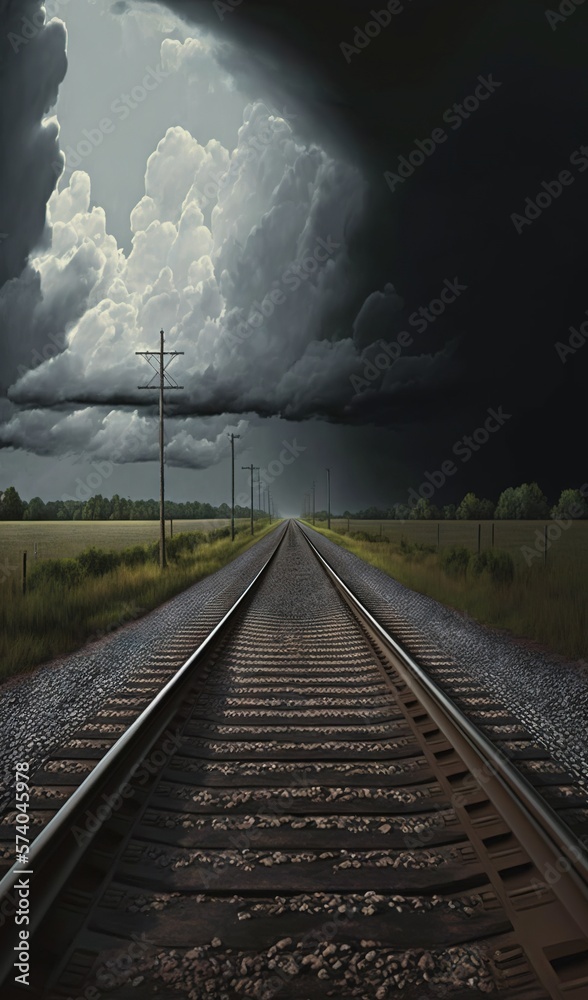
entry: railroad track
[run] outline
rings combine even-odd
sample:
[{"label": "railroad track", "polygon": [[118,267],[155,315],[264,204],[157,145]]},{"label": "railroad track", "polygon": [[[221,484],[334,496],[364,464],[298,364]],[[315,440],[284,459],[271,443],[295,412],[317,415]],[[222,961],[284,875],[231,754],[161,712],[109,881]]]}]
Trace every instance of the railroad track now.
[{"label": "railroad track", "polygon": [[[253,583],[200,647],[129,728],[127,701],[109,706],[62,747],[31,780],[31,815],[39,832],[26,859],[28,876],[11,867],[0,884],[0,996],[49,998],[150,997],[228,1000],[245,997],[308,1000],[329,996],[377,998],[480,997],[577,1000],[588,997],[588,879],[584,856],[574,835],[506,757],[455,706],[339,580],[299,526],[291,523],[276,530],[276,549]],[[29,880],[30,921],[24,964],[30,963],[30,986],[15,983],[15,908],[24,905],[18,883]]]}]

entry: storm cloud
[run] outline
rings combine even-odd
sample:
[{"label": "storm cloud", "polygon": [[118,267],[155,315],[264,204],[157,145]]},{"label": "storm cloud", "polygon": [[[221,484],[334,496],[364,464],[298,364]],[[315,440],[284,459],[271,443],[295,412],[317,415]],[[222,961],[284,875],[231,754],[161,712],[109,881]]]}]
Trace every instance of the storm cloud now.
[{"label": "storm cloud", "polygon": [[[237,143],[197,140],[189,129],[172,122],[147,162],[144,188],[131,215],[132,248],[123,250],[109,229],[108,214],[93,201],[89,172],[68,170],[54,194],[58,125],[46,117],[65,71],[64,30],[58,22],[40,29],[6,64],[17,105],[1,120],[14,160],[4,180],[0,230],[19,230],[18,241],[1,243],[0,319],[5,331],[19,330],[18,338],[7,336],[2,444],[48,454],[70,445],[96,452],[99,432],[87,415],[93,406],[102,420],[130,421],[147,400],[137,388],[150,373],[134,351],[153,347],[162,326],[170,349],[182,350],[181,393],[169,394],[169,461],[216,461],[225,428],[255,416],[365,427],[365,453],[371,454],[372,424],[412,437],[420,446],[404,448],[407,477],[473,421],[480,406],[507,404],[515,414],[494,459],[483,463],[470,486],[492,493],[507,467],[554,488],[583,472],[577,441],[586,438],[586,414],[577,401],[587,359],[554,365],[553,346],[585,312],[585,215],[588,191],[579,171],[572,186],[523,233],[512,227],[511,215],[563,168],[588,137],[582,132],[588,93],[579,73],[587,32],[584,14],[554,32],[536,4],[411,0],[366,44],[360,41],[374,4],[327,2],[310,6],[252,0],[221,6],[202,0],[114,4],[122,26],[140,10],[178,13],[185,29],[176,31],[167,15],[161,67],[185,79],[186,94],[209,79],[211,88],[235,87],[250,100]],[[469,292],[421,328],[409,321],[435,299],[444,281],[465,282]],[[450,127],[447,111],[469,103],[480,79],[495,81],[491,99]],[[374,355],[408,329],[411,336],[391,363],[371,374]],[[410,157],[416,165],[391,189],[385,178]],[[0,13],[18,27],[23,7],[0,2]],[[448,137],[431,151],[429,136],[441,127]],[[544,441],[552,435],[559,443],[547,462]],[[201,419],[221,420],[215,434]],[[73,417],[84,430],[69,436]]]}]

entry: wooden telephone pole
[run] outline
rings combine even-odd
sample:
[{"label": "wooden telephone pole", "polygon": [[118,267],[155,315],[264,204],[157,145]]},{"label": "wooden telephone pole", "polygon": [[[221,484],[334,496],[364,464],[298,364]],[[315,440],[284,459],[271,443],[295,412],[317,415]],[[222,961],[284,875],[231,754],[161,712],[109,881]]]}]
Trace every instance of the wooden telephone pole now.
[{"label": "wooden telephone pole", "polygon": [[241,467],[245,471],[250,471],[251,483],[250,481],[251,489],[251,534],[254,535],[254,528],[253,487],[254,486],[253,473],[255,471],[259,471],[259,467],[254,467],[252,463],[251,465],[246,467]]},{"label": "wooden telephone pole", "polygon": [[[164,331],[160,330],[160,347],[159,351],[134,352],[144,357],[154,370],[155,374],[147,385],[137,387],[141,389],[152,389],[158,386],[159,390],[159,441],[160,463],[160,568],[164,569],[166,565],[165,506],[164,457],[164,389],[183,389],[184,387],[177,384],[173,378],[168,374],[167,369],[176,356],[185,354],[182,352],[164,352]],[[170,360],[164,362],[166,357]]]},{"label": "wooden telephone pole", "polygon": [[234,541],[235,535],[235,464],[234,441],[241,436],[232,433],[227,436],[230,438],[231,442],[232,480],[231,478],[232,486],[231,523],[231,540]]}]

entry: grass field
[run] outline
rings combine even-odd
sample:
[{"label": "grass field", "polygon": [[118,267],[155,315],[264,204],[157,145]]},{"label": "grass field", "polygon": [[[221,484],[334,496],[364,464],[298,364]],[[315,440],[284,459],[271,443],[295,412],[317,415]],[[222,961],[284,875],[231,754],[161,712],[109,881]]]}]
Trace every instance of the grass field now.
[{"label": "grass field", "polygon": [[[496,583],[486,571],[476,576],[471,565],[464,574],[448,575],[441,562],[444,553],[452,546],[462,546],[474,552],[477,548],[477,522],[441,522],[441,552],[437,551],[437,522],[383,522],[382,533],[388,536],[389,542],[379,542],[380,522],[350,521],[351,534],[347,534],[347,520],[332,520],[332,526],[343,530],[343,534],[326,531],[318,521],[316,527],[337,543],[388,574],[406,586],[464,612],[482,623],[506,630],[518,637],[536,641],[554,652],[575,659],[588,660],[588,521],[576,521],[549,547],[545,566],[542,554],[528,565],[521,550],[522,546],[534,547],[536,530],[543,534],[543,522],[495,522],[495,550],[508,552],[514,561],[514,579],[507,583]],[[491,524],[483,521],[482,550],[491,547]],[[375,540],[367,541],[351,537],[355,531],[367,532]],[[432,546],[434,551],[418,550],[417,545]],[[404,552],[400,547],[402,537],[405,541]]]},{"label": "grass field", "polygon": [[[407,542],[436,546],[439,538],[441,547],[464,546],[476,552],[478,543],[478,525],[481,524],[481,546],[483,550],[492,546],[492,524],[494,524],[494,548],[509,552],[516,564],[532,566],[543,561],[543,556],[534,558],[529,563],[525,559],[523,546],[534,549],[538,536],[542,540],[545,525],[554,526],[553,521],[416,521],[375,521],[350,519],[348,530],[365,532],[379,538],[380,532],[398,546],[403,537]],[[588,520],[572,522],[568,529],[562,530],[559,538],[551,543],[547,551],[547,565],[568,567],[577,563],[580,568],[585,567],[588,578]],[[347,530],[348,520],[341,518],[332,518],[331,526],[334,531]],[[317,522],[317,526],[326,528],[326,522]]]},{"label": "grass field", "polygon": [[[34,546],[37,542],[38,559],[74,557],[90,546],[117,551],[140,544],[157,541],[159,537],[159,521],[120,521],[40,521],[0,522],[0,558],[3,566],[7,565],[20,571],[23,551],[27,551],[31,565],[34,558]],[[209,520],[174,520],[173,525],[174,535],[184,532],[203,531],[207,532],[225,526],[230,523],[227,519]],[[166,524],[167,537],[171,536],[169,520]],[[247,523],[236,519],[236,525]]]},{"label": "grass field", "polygon": [[[151,526],[150,545],[141,545],[137,533],[123,529],[129,522],[94,524],[89,526],[100,530],[83,532],[84,524],[63,524],[42,523],[39,537],[58,545],[60,559],[39,560],[31,565],[26,596],[22,592],[20,569],[7,575],[0,584],[0,679],[31,668],[56,656],[78,649],[86,642],[138,618],[196,582],[221,568],[245,551],[275,526],[265,520],[257,523],[255,537],[250,536],[247,525],[242,524],[233,543],[230,538],[174,532],[174,542],[170,547],[168,568],[162,572],[158,564],[156,537]],[[18,552],[21,525],[4,525],[4,537],[11,536],[12,552]],[[83,556],[82,550],[101,542],[102,546]],[[224,527],[217,520],[209,523],[213,530]],[[141,522],[142,532],[149,531],[149,523]],[[203,527],[207,522],[181,522]],[[118,554],[108,556],[107,551],[117,548]],[[139,527],[139,522],[131,523],[131,528]]]}]

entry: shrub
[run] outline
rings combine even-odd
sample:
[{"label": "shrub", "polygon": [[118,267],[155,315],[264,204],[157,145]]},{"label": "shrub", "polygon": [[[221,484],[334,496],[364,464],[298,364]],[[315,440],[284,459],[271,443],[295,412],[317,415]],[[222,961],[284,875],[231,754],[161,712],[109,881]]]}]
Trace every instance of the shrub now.
[{"label": "shrub", "polygon": [[[200,532],[187,532],[168,540],[166,547],[166,552],[169,559],[173,561],[177,560],[182,553],[187,552],[194,552],[199,545],[206,543],[206,537],[204,533]],[[211,532],[212,536],[216,532]],[[219,529],[222,531],[227,529]]]},{"label": "shrub", "polygon": [[[211,531],[209,535],[210,541],[218,540],[230,537],[231,533],[230,527],[226,526]],[[245,530],[250,530],[250,526],[237,526],[237,532]],[[205,540],[205,536],[201,533],[193,533],[194,538],[197,535],[201,537],[203,543]]]},{"label": "shrub", "polygon": [[109,572],[118,566],[122,560],[118,553],[99,549],[92,547],[83,552],[77,557],[77,561],[85,575],[92,576],[100,576]]},{"label": "shrub", "polygon": [[511,556],[507,552],[488,550],[475,555],[472,560],[471,566],[474,575],[479,576],[486,571],[494,583],[511,583],[514,578],[514,563]]},{"label": "shrub", "polygon": [[36,565],[29,575],[28,586],[31,591],[51,583],[69,587],[74,587],[80,583],[84,575],[83,570],[76,559],[47,559]]},{"label": "shrub", "polygon": [[435,547],[423,543],[413,542],[407,542],[403,536],[400,542],[400,551],[407,559],[419,559],[426,555],[437,551]]},{"label": "shrub", "polygon": [[132,567],[142,565],[153,559],[155,554],[152,546],[138,545],[121,552],[121,561],[124,566]]},{"label": "shrub", "polygon": [[441,567],[447,575],[455,577],[466,574],[470,560],[470,551],[464,547],[454,546],[442,552],[440,557]]}]

